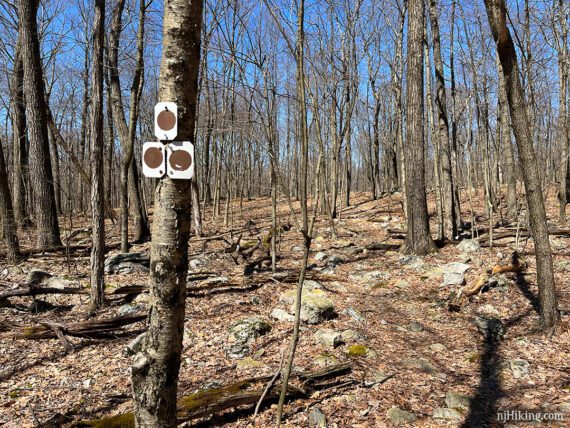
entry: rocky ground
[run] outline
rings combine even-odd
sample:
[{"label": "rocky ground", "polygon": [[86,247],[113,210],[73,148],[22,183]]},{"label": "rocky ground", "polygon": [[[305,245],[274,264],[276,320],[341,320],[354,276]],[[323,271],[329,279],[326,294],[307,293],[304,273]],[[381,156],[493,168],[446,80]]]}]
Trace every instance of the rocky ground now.
[{"label": "rocky ground", "polygon": [[[544,426],[568,426],[570,418],[570,334],[569,327],[570,293],[570,251],[568,236],[552,237],[559,303],[563,312],[561,326],[552,338],[545,338],[538,329],[536,274],[532,241],[522,237],[519,243],[523,272],[489,275],[484,291],[470,298],[457,312],[448,310],[450,293],[474,282],[504,259],[509,260],[516,244],[514,238],[500,239],[490,248],[487,239],[465,241],[460,245],[446,245],[436,254],[425,257],[404,256],[395,249],[402,241],[395,230],[406,228],[398,195],[373,202],[363,193],[354,197],[354,206],[343,210],[334,240],[325,217],[317,221],[303,300],[301,337],[294,366],[299,370],[311,370],[350,361],[353,371],[329,387],[302,399],[292,400],[286,407],[286,426],[371,427],[402,425],[423,427],[458,426],[502,426],[495,415],[506,410],[540,411],[564,414],[567,422],[549,422]],[[289,343],[292,327],[292,307],[295,284],[286,279],[298,271],[302,255],[301,239],[285,201],[280,207],[280,224],[292,223],[292,228],[281,233],[279,271],[273,278],[266,267],[245,279],[244,267],[248,262],[236,252],[223,252],[241,235],[241,246],[251,249],[270,229],[268,199],[244,202],[242,216],[237,202],[234,206],[233,227],[219,227],[224,219],[205,220],[206,233],[210,238],[232,230],[221,239],[192,239],[189,284],[179,394],[184,395],[254,376],[274,374]],[[73,350],[67,354],[61,340],[0,339],[0,427],[30,427],[66,425],[130,411],[130,357],[125,349],[144,328],[144,322],[129,326],[114,339],[92,339],[66,338]],[[44,322],[65,324],[82,321],[86,317],[87,295],[51,295],[38,298],[18,297],[0,309],[0,331],[10,331],[10,323],[35,325]],[[68,287],[88,286],[89,254],[79,254],[69,258],[61,254],[37,254],[2,271],[0,293],[28,281],[37,269],[54,276],[38,279],[47,286]],[[133,246],[131,258],[126,260],[112,251],[106,265],[108,290],[148,283],[148,243]],[[184,424],[190,426],[266,427],[275,424],[275,405],[264,407],[255,420],[250,406]],[[142,294],[129,303],[117,296],[97,317],[145,313],[149,296]],[[108,243],[118,242],[119,229],[109,224]],[[88,242],[88,234],[77,234],[73,243]],[[554,223],[556,208],[553,197],[548,208]],[[508,422],[510,427],[535,426],[524,422]],[[488,220],[479,216],[480,227],[488,226]]]}]

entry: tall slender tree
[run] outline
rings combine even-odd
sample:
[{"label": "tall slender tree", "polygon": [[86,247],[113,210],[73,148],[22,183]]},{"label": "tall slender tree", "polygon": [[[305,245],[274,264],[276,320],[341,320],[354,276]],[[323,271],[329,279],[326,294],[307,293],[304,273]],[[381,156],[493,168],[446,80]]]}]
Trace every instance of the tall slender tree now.
[{"label": "tall slender tree", "polygon": [[[140,427],[176,427],[176,395],[184,324],[187,270],[188,266],[188,246],[191,224],[191,183],[187,180],[173,180],[165,178],[158,183],[155,193],[155,208],[152,233],[150,275],[150,288],[151,302],[149,325],[142,348],[133,358],[132,375],[136,424]],[[178,109],[178,140],[194,141],[195,130],[198,75],[200,64],[200,48],[203,0],[194,1],[182,0],[165,0],[164,5],[163,48],[159,88],[159,100],[176,102]]]},{"label": "tall slender tree", "polygon": [[20,257],[20,251],[17,230],[9,185],[6,165],[1,140],[0,142],[0,216],[2,223],[2,229],[7,248],[7,258],[9,262],[16,262]]},{"label": "tall slender tree", "polygon": [[59,226],[57,215],[50,154],[46,111],[45,90],[38,32],[37,15],[39,0],[18,0],[20,19],[19,28],[23,52],[24,83],[30,152],[30,178],[36,204],[35,215],[37,222],[37,242],[39,247],[51,247],[61,245]]},{"label": "tall slender tree", "polygon": [[425,180],[425,171],[424,110],[424,93],[423,34],[425,22],[424,2],[420,0],[408,0],[407,78],[407,107],[406,112],[407,124],[406,128],[405,159],[406,180],[405,184],[407,217],[407,232],[403,252],[419,255],[425,255],[437,250],[430,233]]},{"label": "tall slender tree", "polygon": [[496,45],[505,81],[505,87],[511,118],[514,133],[522,166],[526,197],[529,213],[529,220],[535,248],[539,294],[541,323],[542,327],[548,334],[552,333],[559,319],[555,289],[554,276],[548,228],[546,220],[546,213],[538,168],[522,86],[520,82],[516,51],[507,24],[507,8],[504,0],[485,0],[485,4],[489,22]]},{"label": "tall slender tree", "polygon": [[93,57],[91,101],[92,105],[91,114],[91,145],[90,149],[91,169],[91,196],[92,230],[91,271],[91,309],[95,310],[104,304],[104,264],[105,242],[104,211],[104,171],[103,156],[104,144],[103,121],[103,54],[105,31],[105,0],[96,0],[93,33]]}]

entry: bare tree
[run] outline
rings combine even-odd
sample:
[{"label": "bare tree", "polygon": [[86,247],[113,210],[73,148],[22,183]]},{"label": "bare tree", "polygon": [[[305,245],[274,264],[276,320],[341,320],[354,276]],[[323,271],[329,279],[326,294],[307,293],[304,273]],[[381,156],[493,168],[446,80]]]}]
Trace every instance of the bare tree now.
[{"label": "bare tree", "polygon": [[523,176],[529,213],[529,219],[535,248],[537,268],[537,280],[539,291],[541,326],[549,335],[553,332],[559,319],[555,289],[554,275],[545,208],[535,152],[533,145],[526,105],[519,77],[516,51],[507,24],[507,10],[504,0],[484,0],[490,25],[496,45],[504,76],[506,93],[509,106],[513,129],[523,169]]},{"label": "bare tree", "polygon": [[[155,208],[152,233],[150,287],[151,302],[149,325],[142,349],[133,357],[132,376],[136,424],[140,427],[176,427],[176,395],[184,326],[186,283],[188,264],[188,246],[191,224],[191,181],[165,178],[158,183],[155,194]],[[195,132],[198,74],[200,66],[200,47],[202,16],[202,1],[166,0],[164,4],[163,48],[159,90],[159,100],[176,102],[178,109],[178,139],[194,142]]]},{"label": "bare tree", "polygon": [[104,206],[104,171],[103,156],[104,144],[103,121],[103,60],[105,29],[105,0],[96,0],[93,33],[93,59],[91,99],[92,103],[91,116],[91,145],[90,149],[91,169],[91,195],[92,229],[91,272],[91,311],[104,305],[104,265],[105,243]]},{"label": "bare tree", "polygon": [[43,72],[37,26],[37,13],[39,0],[19,0],[20,26],[22,48],[26,53],[23,57],[24,79],[24,90],[26,101],[27,118],[30,149],[30,177],[36,203],[35,215],[37,219],[37,242],[39,247],[51,247],[61,245],[59,226],[57,215],[50,157]]},{"label": "bare tree", "polygon": [[411,254],[424,255],[436,251],[436,247],[431,237],[430,233],[425,181],[424,138],[424,93],[423,34],[425,22],[424,4],[422,0],[408,0],[407,77],[406,137],[405,153],[407,216],[407,232],[403,251]]}]

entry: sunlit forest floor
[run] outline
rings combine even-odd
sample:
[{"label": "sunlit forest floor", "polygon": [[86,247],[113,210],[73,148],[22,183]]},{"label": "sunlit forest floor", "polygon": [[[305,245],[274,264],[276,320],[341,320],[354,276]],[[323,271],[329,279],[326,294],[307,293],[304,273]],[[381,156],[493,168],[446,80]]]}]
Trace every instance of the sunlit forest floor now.
[{"label": "sunlit forest floor", "polygon": [[[365,249],[373,243],[402,244],[398,231],[406,228],[399,194],[373,201],[364,193],[353,195],[353,206],[343,209],[336,225],[337,239],[331,239],[330,222],[321,215],[316,224],[308,275],[334,304],[335,317],[316,325],[303,324],[294,367],[313,371],[327,365],[350,361],[353,370],[337,383],[306,398],[291,400],[285,408],[286,426],[309,427],[309,416],[317,407],[325,415],[328,427],[383,427],[408,418],[410,426],[503,426],[497,422],[482,422],[483,416],[496,421],[495,413],[507,410],[569,412],[570,400],[570,278],[570,236],[552,237],[559,306],[564,312],[556,335],[547,340],[538,329],[536,274],[532,240],[520,238],[520,252],[525,267],[522,273],[506,273],[504,283],[472,297],[457,312],[449,311],[447,301],[454,286],[443,285],[443,266],[453,261],[469,264],[464,281],[469,285],[501,260],[508,259],[515,248],[515,238],[498,239],[491,248],[483,237],[481,250],[463,254],[456,245],[446,245],[436,254],[418,259],[405,257],[397,251]],[[248,261],[224,250],[241,236],[241,244],[263,238],[271,228],[270,200],[264,198],[232,204],[228,227],[224,227],[224,214],[214,219],[210,210],[204,214],[205,238],[190,239],[191,272],[203,280],[189,282],[179,393],[180,397],[208,387],[224,385],[242,378],[274,374],[289,343],[293,323],[269,316],[276,307],[288,311],[290,304],[283,304],[283,294],[294,289],[295,283],[273,278],[267,265],[244,279],[244,266],[261,253],[260,249]],[[122,351],[145,326],[142,321],[125,328],[112,339],[66,338],[73,350],[67,354],[60,339],[32,340],[0,339],[0,427],[71,426],[83,421],[130,411],[130,358]],[[51,304],[46,312],[30,313],[31,297],[10,298],[10,305],[0,308],[0,335],[15,325],[38,325],[44,322],[66,325],[86,320],[88,295],[45,295],[37,298]],[[89,252],[74,251],[68,259],[64,253],[33,254],[17,266],[3,270],[0,280],[0,292],[25,283],[29,270],[39,269],[89,286]],[[275,424],[275,404],[265,406],[254,420],[251,405],[208,417],[183,423],[187,426],[269,427]],[[278,271],[297,273],[302,257],[302,240],[285,199],[279,205],[279,223],[294,226],[280,235]],[[258,315],[272,326],[270,331],[250,342],[247,357],[235,359],[228,356],[228,330],[237,320]],[[477,217],[477,228],[488,228],[481,191],[470,196],[463,190],[463,219],[471,221],[471,204]],[[486,342],[475,321],[481,315],[498,318],[504,326],[504,337],[499,342]],[[148,273],[111,274],[105,279],[110,294],[117,287],[148,284]],[[323,328],[343,333],[342,342],[331,348],[315,341],[314,334]],[[124,297],[110,295],[109,306],[96,315],[101,318],[116,316],[125,306]],[[557,226],[558,208],[553,188],[549,193],[548,210],[552,228]],[[107,223],[107,244],[119,242],[119,226]],[[70,245],[89,244],[89,231],[75,235]],[[446,395],[461,401],[461,395],[471,396],[471,405],[446,403]],[[148,299],[143,294],[130,305],[144,312]],[[89,226],[89,218],[74,218],[75,230]],[[131,252],[148,251],[149,243],[133,245]],[[433,194],[429,195],[433,231],[435,227]],[[21,237],[23,245],[32,246],[32,233]],[[544,426],[564,426],[564,422],[550,422]],[[512,426],[528,426],[523,422],[511,422]],[[225,233],[224,239],[206,239]],[[399,414],[393,407],[409,413]],[[502,217],[497,212],[494,224]]]}]

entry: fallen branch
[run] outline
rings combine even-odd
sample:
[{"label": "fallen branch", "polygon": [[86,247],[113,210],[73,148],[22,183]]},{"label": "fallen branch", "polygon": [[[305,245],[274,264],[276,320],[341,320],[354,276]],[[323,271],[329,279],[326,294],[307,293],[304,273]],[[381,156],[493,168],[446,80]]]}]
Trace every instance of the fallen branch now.
[{"label": "fallen branch", "polygon": [[[61,333],[70,336],[88,338],[114,336],[110,333],[116,334],[116,330],[121,328],[147,319],[147,313],[140,314],[111,318],[90,320],[78,323],[66,325],[58,325]],[[0,339],[17,339],[38,340],[58,338],[58,334],[54,330],[51,325],[49,326],[44,324],[35,325],[21,325],[17,326],[11,331],[0,333]]]},{"label": "fallen branch", "polygon": [[[178,423],[212,415],[235,407],[256,404],[265,392],[265,388],[259,388],[251,389],[252,385],[271,380],[271,375],[234,382],[226,386],[202,390],[190,395],[178,399],[177,404],[178,411],[177,415]],[[350,373],[351,369],[350,363],[344,363],[314,372],[294,372],[290,375],[302,381],[302,387],[298,387],[291,385],[287,395],[291,398],[297,398],[309,395],[318,390],[324,390],[330,388],[330,384],[317,385],[319,381],[325,380]],[[78,422],[74,427],[87,427],[104,428],[130,426],[134,426],[134,416],[132,412],[95,420]],[[263,402],[267,403],[276,400],[279,396],[281,384],[276,382],[265,395]],[[304,389],[309,384],[308,388]]]}]

